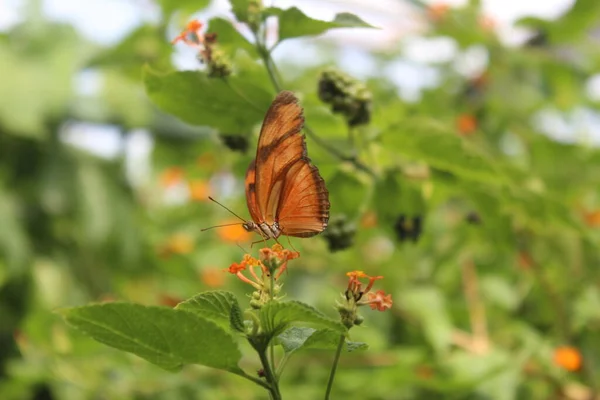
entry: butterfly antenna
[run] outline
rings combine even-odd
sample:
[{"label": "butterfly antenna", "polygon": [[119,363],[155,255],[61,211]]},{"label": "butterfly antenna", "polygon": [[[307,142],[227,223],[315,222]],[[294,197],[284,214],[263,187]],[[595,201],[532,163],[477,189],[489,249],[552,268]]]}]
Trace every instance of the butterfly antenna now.
[{"label": "butterfly antenna", "polygon": [[213,226],[201,229],[202,232],[208,230],[215,228],[225,227],[230,226],[239,225],[242,223],[229,223],[231,224],[226,224]]},{"label": "butterfly antenna", "polygon": [[230,209],[219,202],[213,198],[209,196],[208,199],[219,205],[228,211],[233,215],[244,222],[246,222],[246,220],[245,219],[241,217]]}]

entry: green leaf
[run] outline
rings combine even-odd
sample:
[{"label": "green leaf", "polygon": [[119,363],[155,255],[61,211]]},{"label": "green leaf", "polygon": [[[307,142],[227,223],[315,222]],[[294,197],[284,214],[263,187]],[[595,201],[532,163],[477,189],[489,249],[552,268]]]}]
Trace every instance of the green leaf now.
[{"label": "green leaf", "polygon": [[224,291],[208,291],[195,296],[179,304],[174,308],[186,311],[199,315],[199,316],[212,321],[223,327],[229,328],[232,309],[235,308],[240,309],[238,302],[233,293]]},{"label": "green leaf", "polygon": [[271,337],[281,334],[289,326],[294,323],[301,322],[310,323],[331,329],[339,334],[346,334],[346,328],[339,322],[334,320],[312,307],[304,303],[297,301],[290,301],[286,302],[270,302],[261,308],[259,316],[263,330]]},{"label": "green leaf", "polygon": [[233,58],[237,50],[242,49],[246,50],[250,55],[257,55],[255,46],[251,43],[233,26],[231,22],[221,18],[214,18],[210,20],[207,30],[208,33],[217,33],[217,42],[220,49],[227,53],[230,58]]},{"label": "green leaf", "polygon": [[161,75],[146,68],[144,74],[144,80],[147,93],[153,102],[164,111],[174,115],[186,122],[195,125],[209,126],[224,132],[241,133],[251,130],[254,125],[262,120],[274,96],[260,87],[232,76],[226,79],[210,78],[199,72],[185,71]]},{"label": "green leaf", "polygon": [[250,6],[251,0],[229,0],[232,8],[232,13],[236,16],[237,21],[242,22],[248,22],[248,10]]},{"label": "green leaf", "polygon": [[502,174],[499,167],[495,165],[491,158],[487,156],[473,145],[457,136],[454,132],[443,125],[432,120],[419,118],[415,120],[405,122],[388,130],[383,136],[383,144],[389,147],[391,151],[399,153],[409,158],[423,161],[435,168],[452,173],[462,178],[486,183],[490,185],[499,185],[507,182],[507,178]]},{"label": "green leaf", "polygon": [[[148,25],[144,25],[135,30],[128,35],[118,44],[101,52],[93,58],[88,65],[90,67],[108,67],[115,68],[124,73],[138,85],[143,65],[147,63],[161,70],[171,68],[171,62],[170,58],[172,51],[172,47],[169,42],[164,39],[164,33],[159,27]],[[137,95],[137,90],[132,93],[128,96]]]},{"label": "green leaf", "polygon": [[[293,7],[288,9],[284,10],[279,13],[279,41],[291,38],[303,36],[309,36],[318,35],[323,33],[330,29],[339,28],[353,28],[358,27],[375,28],[355,15],[348,13],[343,13],[337,14],[333,21],[327,21],[317,20],[309,17],[296,7]],[[271,13],[275,10],[270,9]]]},{"label": "green leaf", "polygon": [[400,214],[404,214],[413,216],[422,214],[425,210],[425,202],[420,187],[414,183],[402,178],[400,171],[388,171],[381,180],[377,181],[373,198],[374,205],[378,215],[382,221],[393,221]]},{"label": "green leaf", "polygon": [[11,192],[2,187],[0,190],[0,219],[2,222],[2,228],[0,228],[0,253],[2,256],[0,259],[0,288],[4,272],[4,267],[6,264],[8,275],[16,274],[25,272],[31,252],[29,238],[19,217],[22,213],[20,209],[20,201],[18,197],[13,197]]},{"label": "green leaf", "polygon": [[112,303],[90,305],[62,310],[61,313],[69,324],[98,341],[112,347],[135,354],[169,371],[176,371],[186,364],[198,364],[234,372],[240,371],[238,364],[241,354],[233,337],[213,322],[196,314],[182,310],[159,307],[149,307],[131,303],[116,302]]},{"label": "green leaf", "polygon": [[208,6],[211,0],[159,0],[159,4],[160,4],[164,13],[168,15],[178,10],[189,14],[195,12],[204,8]]},{"label": "green leaf", "polygon": [[[329,350],[336,350],[340,339],[340,333],[330,329],[321,329],[317,330],[312,328],[304,327],[291,327],[277,337],[278,341],[286,353],[290,354],[299,351],[312,349]],[[349,352],[367,349],[368,344],[360,342],[353,342],[345,340],[345,349]]]},{"label": "green leaf", "polygon": [[245,333],[245,327],[243,315],[242,311],[237,302],[233,304],[231,309],[230,320],[230,324],[231,328],[241,333]]},{"label": "green leaf", "polygon": [[340,170],[338,170],[333,177],[328,180],[327,185],[330,193],[331,211],[331,215],[345,215],[352,218],[358,214],[368,194],[364,183],[353,174]]},{"label": "green leaf", "polygon": [[400,294],[398,303],[403,305],[402,306],[421,323],[426,338],[434,349],[439,352],[443,352],[447,350],[451,343],[451,336],[453,328],[447,308],[445,299],[440,290],[434,287],[421,286],[423,287],[415,287],[404,291]]}]

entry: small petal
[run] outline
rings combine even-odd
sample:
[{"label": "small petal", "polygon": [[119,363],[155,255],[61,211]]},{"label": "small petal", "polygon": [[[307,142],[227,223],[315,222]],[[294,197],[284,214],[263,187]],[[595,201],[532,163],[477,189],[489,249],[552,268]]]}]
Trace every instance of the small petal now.
[{"label": "small petal", "polygon": [[379,290],[375,292],[371,292],[367,294],[368,300],[366,303],[374,310],[376,309],[379,311],[384,311],[392,306],[393,302],[390,294],[386,295],[383,290]]},{"label": "small petal", "polygon": [[243,260],[242,263],[232,263],[228,269],[228,272],[232,274],[236,274],[246,269],[246,264]]}]

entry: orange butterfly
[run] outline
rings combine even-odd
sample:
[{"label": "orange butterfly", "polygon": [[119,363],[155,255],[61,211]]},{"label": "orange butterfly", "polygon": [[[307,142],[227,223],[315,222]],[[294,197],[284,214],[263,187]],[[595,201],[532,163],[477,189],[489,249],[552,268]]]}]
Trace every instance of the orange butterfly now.
[{"label": "orange butterfly", "polygon": [[243,227],[248,231],[254,231],[267,239],[272,238],[276,239],[281,235],[300,237],[311,237],[321,232],[327,227],[330,207],[329,194],[322,177],[307,155],[305,137],[300,133],[304,124],[303,109],[298,105],[298,100],[292,92],[282,91],[275,99],[266,114],[261,130],[258,142],[256,157],[250,164],[245,177],[245,185],[247,204],[253,221],[244,222]]}]

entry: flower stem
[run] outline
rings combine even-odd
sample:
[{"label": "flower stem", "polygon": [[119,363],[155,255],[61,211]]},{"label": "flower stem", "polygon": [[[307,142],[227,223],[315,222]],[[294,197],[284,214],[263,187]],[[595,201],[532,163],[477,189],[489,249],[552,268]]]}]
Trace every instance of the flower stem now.
[{"label": "flower stem", "polygon": [[337,367],[343,346],[345,341],[345,336],[340,334],[340,341],[339,341],[334,360],[331,370],[329,378],[325,395],[325,400],[329,399],[330,394],[333,384]]},{"label": "flower stem", "polygon": [[266,381],[267,379],[270,395],[273,400],[281,400],[281,395],[279,391],[278,383],[274,375],[270,364],[264,351],[259,351],[258,353],[265,375]]}]

